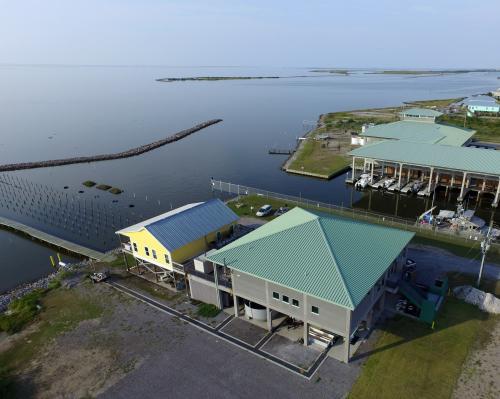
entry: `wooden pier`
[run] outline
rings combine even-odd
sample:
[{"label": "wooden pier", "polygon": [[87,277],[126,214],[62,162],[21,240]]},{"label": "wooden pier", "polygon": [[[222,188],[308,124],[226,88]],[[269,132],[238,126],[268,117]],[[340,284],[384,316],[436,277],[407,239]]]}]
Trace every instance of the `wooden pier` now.
[{"label": "wooden pier", "polygon": [[0,216],[0,225],[13,230],[23,233],[40,241],[47,243],[56,247],[61,248],[73,253],[81,255],[88,258],[101,261],[110,256],[109,255],[65,240],[39,230],[4,217]]},{"label": "wooden pier", "polygon": [[296,151],[293,149],[282,149],[272,148],[268,150],[269,155],[270,154],[277,155],[291,155]]}]

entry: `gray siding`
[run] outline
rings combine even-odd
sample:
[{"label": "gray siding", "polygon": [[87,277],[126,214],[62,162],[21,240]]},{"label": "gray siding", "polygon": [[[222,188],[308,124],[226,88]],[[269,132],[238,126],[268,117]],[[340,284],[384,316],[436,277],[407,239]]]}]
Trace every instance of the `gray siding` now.
[{"label": "gray siding", "polygon": [[[294,290],[269,282],[253,277],[241,272],[233,271],[232,275],[233,281],[233,293],[239,297],[250,300],[271,308],[272,309],[308,323],[314,326],[325,329],[338,334],[345,334],[346,330],[346,319],[348,310],[344,308],[331,303],[314,298]],[[319,308],[319,315],[311,313],[311,306],[315,305]],[[299,307],[292,306],[292,299],[299,299]],[[280,300],[273,299],[272,292],[276,292],[280,294]],[[283,294],[289,297],[289,303],[287,304],[282,301]]]},{"label": "gray siding", "polygon": [[[272,283],[268,283],[268,287],[269,307],[280,312],[288,315],[295,318],[302,320],[304,319],[304,295],[301,293],[294,290],[283,287]],[[273,299],[272,292],[276,292],[280,294],[280,300]],[[289,302],[288,304],[282,301],[282,296],[285,295],[289,297]],[[295,299],[299,301],[299,307],[292,306],[292,300]]]},{"label": "gray siding", "polygon": [[[306,321],[312,325],[318,327],[328,330],[335,333],[342,334],[346,334],[346,322],[347,314],[350,310],[331,303],[327,302],[308,296],[307,297]],[[311,308],[313,305],[319,307],[319,313],[318,315],[311,313]]]},{"label": "gray siding", "polygon": [[235,270],[232,273],[232,277],[233,291],[236,296],[251,300],[262,305],[266,306],[266,294],[265,281],[261,279],[256,278],[244,273],[239,272]]},{"label": "gray siding", "polygon": [[218,306],[217,299],[217,295],[215,287],[215,284],[200,278],[191,275],[189,278],[191,298],[202,302],[212,304]]}]

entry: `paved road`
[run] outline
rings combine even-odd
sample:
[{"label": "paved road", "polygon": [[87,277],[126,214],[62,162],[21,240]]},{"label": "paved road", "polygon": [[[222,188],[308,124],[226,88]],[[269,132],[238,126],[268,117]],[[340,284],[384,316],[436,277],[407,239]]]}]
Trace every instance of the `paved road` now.
[{"label": "paved road", "polygon": [[[465,273],[476,275],[478,274],[480,266],[480,259],[469,259],[457,256],[454,255],[442,249],[426,246],[411,246],[408,251],[408,257],[417,261],[419,269],[427,268],[445,272],[451,272],[455,271]],[[495,264],[486,263],[483,272],[483,277],[497,280],[500,279],[500,266]]]}]

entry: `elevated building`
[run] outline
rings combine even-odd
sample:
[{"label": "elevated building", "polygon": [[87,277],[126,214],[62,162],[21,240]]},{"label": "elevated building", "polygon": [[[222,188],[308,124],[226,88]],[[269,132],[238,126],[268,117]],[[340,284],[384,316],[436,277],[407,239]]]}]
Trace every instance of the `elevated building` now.
[{"label": "elevated building", "polygon": [[400,275],[406,258],[406,248],[414,233],[317,213],[298,208],[294,209],[222,248],[207,255],[204,261],[212,264],[210,271],[218,276],[225,275],[231,282],[230,290],[217,284],[218,279],[189,279],[191,297],[223,307],[222,297],[229,297],[233,303],[235,316],[240,317],[243,308],[248,316],[266,321],[269,330],[273,330],[273,319],[280,314],[303,322],[303,338],[305,346],[315,342],[330,342],[334,336],[340,339],[334,349],[339,359],[348,362],[352,354],[352,338],[361,331],[367,332],[384,309],[387,282],[392,276]]},{"label": "elevated building", "polygon": [[210,201],[189,204],[115,232],[119,235],[123,251],[133,256],[136,266],[127,264],[128,268],[135,267],[138,272],[146,271],[155,275],[158,281],[169,280],[176,280],[176,275],[185,276],[185,262],[213,248],[215,243],[232,233],[234,226],[238,220],[238,216],[219,199],[208,200]]}]

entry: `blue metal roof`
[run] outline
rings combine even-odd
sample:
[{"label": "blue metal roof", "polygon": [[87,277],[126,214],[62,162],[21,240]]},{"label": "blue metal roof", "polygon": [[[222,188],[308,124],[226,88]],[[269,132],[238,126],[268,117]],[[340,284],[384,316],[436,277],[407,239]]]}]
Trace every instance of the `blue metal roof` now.
[{"label": "blue metal roof", "polygon": [[206,202],[200,203],[179,212],[174,213],[152,223],[144,226],[162,245],[170,251],[180,248],[187,244],[218,230],[224,226],[235,222],[240,218],[219,199],[213,199]]}]

